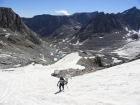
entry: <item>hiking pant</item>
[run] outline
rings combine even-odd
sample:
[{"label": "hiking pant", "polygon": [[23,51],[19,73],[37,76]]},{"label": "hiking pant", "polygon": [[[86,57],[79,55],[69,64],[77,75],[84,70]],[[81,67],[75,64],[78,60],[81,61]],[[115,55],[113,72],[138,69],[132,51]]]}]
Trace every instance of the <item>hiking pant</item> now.
[{"label": "hiking pant", "polygon": [[59,88],[60,92],[61,91],[61,87],[62,87],[64,91],[64,84],[60,83]]}]

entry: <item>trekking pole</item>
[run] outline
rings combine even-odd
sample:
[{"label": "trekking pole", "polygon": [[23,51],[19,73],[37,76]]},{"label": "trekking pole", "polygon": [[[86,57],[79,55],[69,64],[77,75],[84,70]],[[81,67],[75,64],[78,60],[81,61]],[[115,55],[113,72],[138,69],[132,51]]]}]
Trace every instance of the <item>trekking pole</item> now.
[{"label": "trekking pole", "polygon": [[69,89],[67,85],[66,83],[67,89]]}]

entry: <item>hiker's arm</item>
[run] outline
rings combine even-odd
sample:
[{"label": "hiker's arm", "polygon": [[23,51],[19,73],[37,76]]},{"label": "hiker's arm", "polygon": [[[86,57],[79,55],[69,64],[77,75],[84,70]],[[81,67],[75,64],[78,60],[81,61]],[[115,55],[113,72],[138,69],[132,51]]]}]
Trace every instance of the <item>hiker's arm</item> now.
[{"label": "hiker's arm", "polygon": [[71,75],[69,75],[69,78],[72,79]]},{"label": "hiker's arm", "polygon": [[58,85],[60,81],[58,81],[57,85],[58,87]]},{"label": "hiker's arm", "polygon": [[64,79],[64,84],[67,84],[69,82],[65,80]]}]

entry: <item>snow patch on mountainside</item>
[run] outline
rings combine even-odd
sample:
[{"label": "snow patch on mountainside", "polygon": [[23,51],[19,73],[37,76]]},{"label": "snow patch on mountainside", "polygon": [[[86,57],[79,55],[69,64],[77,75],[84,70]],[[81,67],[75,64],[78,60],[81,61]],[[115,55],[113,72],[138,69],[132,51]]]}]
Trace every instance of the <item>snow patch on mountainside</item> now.
[{"label": "snow patch on mountainside", "polygon": [[128,37],[134,34],[138,34],[140,37],[140,30],[136,31],[134,30],[128,30],[127,28],[127,32],[128,32],[126,36],[127,37]]},{"label": "snow patch on mountainside", "polygon": [[[140,30],[136,31],[137,30],[128,30],[127,26],[126,28],[124,29],[128,32],[125,37],[122,37],[125,38],[126,36],[127,40],[125,41],[130,42],[137,40],[138,39],[133,39],[134,35],[136,35],[134,36],[138,38],[139,37],[140,37]],[[137,36],[137,35],[138,35],[138,36]]]},{"label": "snow patch on mountainside", "polygon": [[127,44],[122,48],[120,48],[112,52],[112,53],[116,53],[121,57],[131,59],[138,55],[139,53],[140,55],[140,40],[136,40],[138,41],[134,41]]},{"label": "snow patch on mountainside", "polygon": [[56,69],[60,70],[64,70],[69,68],[76,69],[81,69],[79,70],[84,69],[85,69],[85,67],[77,64],[77,63],[79,60],[79,59],[83,58],[79,56],[78,52],[76,52],[74,53],[68,54],[68,55],[61,59],[57,62],[49,66],[47,66],[48,69],[55,70]]},{"label": "snow patch on mountainside", "polygon": [[6,46],[7,44],[8,43],[4,43],[1,39],[0,44],[1,44]]},{"label": "snow patch on mountainside", "polygon": [[113,62],[114,63],[118,63],[122,61],[123,60],[118,60],[117,58],[113,57],[112,56]]},{"label": "snow patch on mountainside", "polygon": [[80,70],[85,69],[85,67],[77,64],[77,62],[83,57],[79,56],[78,52],[74,52],[76,53],[71,53],[67,55],[58,61],[58,59],[59,58],[54,58],[54,61],[57,61],[57,62],[51,65],[47,66],[42,66],[45,67],[46,69],[53,70],[59,70],[74,69],[79,69]]},{"label": "snow patch on mountainside", "polygon": [[6,33],[5,37],[8,38],[11,34],[10,33]]},{"label": "snow patch on mountainside", "polygon": [[125,27],[125,30],[128,31],[128,29],[129,28]]}]

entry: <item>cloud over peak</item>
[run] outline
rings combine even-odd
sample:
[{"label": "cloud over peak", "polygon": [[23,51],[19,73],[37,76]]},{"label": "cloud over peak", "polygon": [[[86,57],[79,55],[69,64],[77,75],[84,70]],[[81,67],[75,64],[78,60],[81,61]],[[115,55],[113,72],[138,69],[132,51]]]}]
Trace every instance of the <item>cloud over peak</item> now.
[{"label": "cloud over peak", "polygon": [[58,13],[56,14],[67,15],[71,15],[65,10],[59,10],[54,12]]}]

